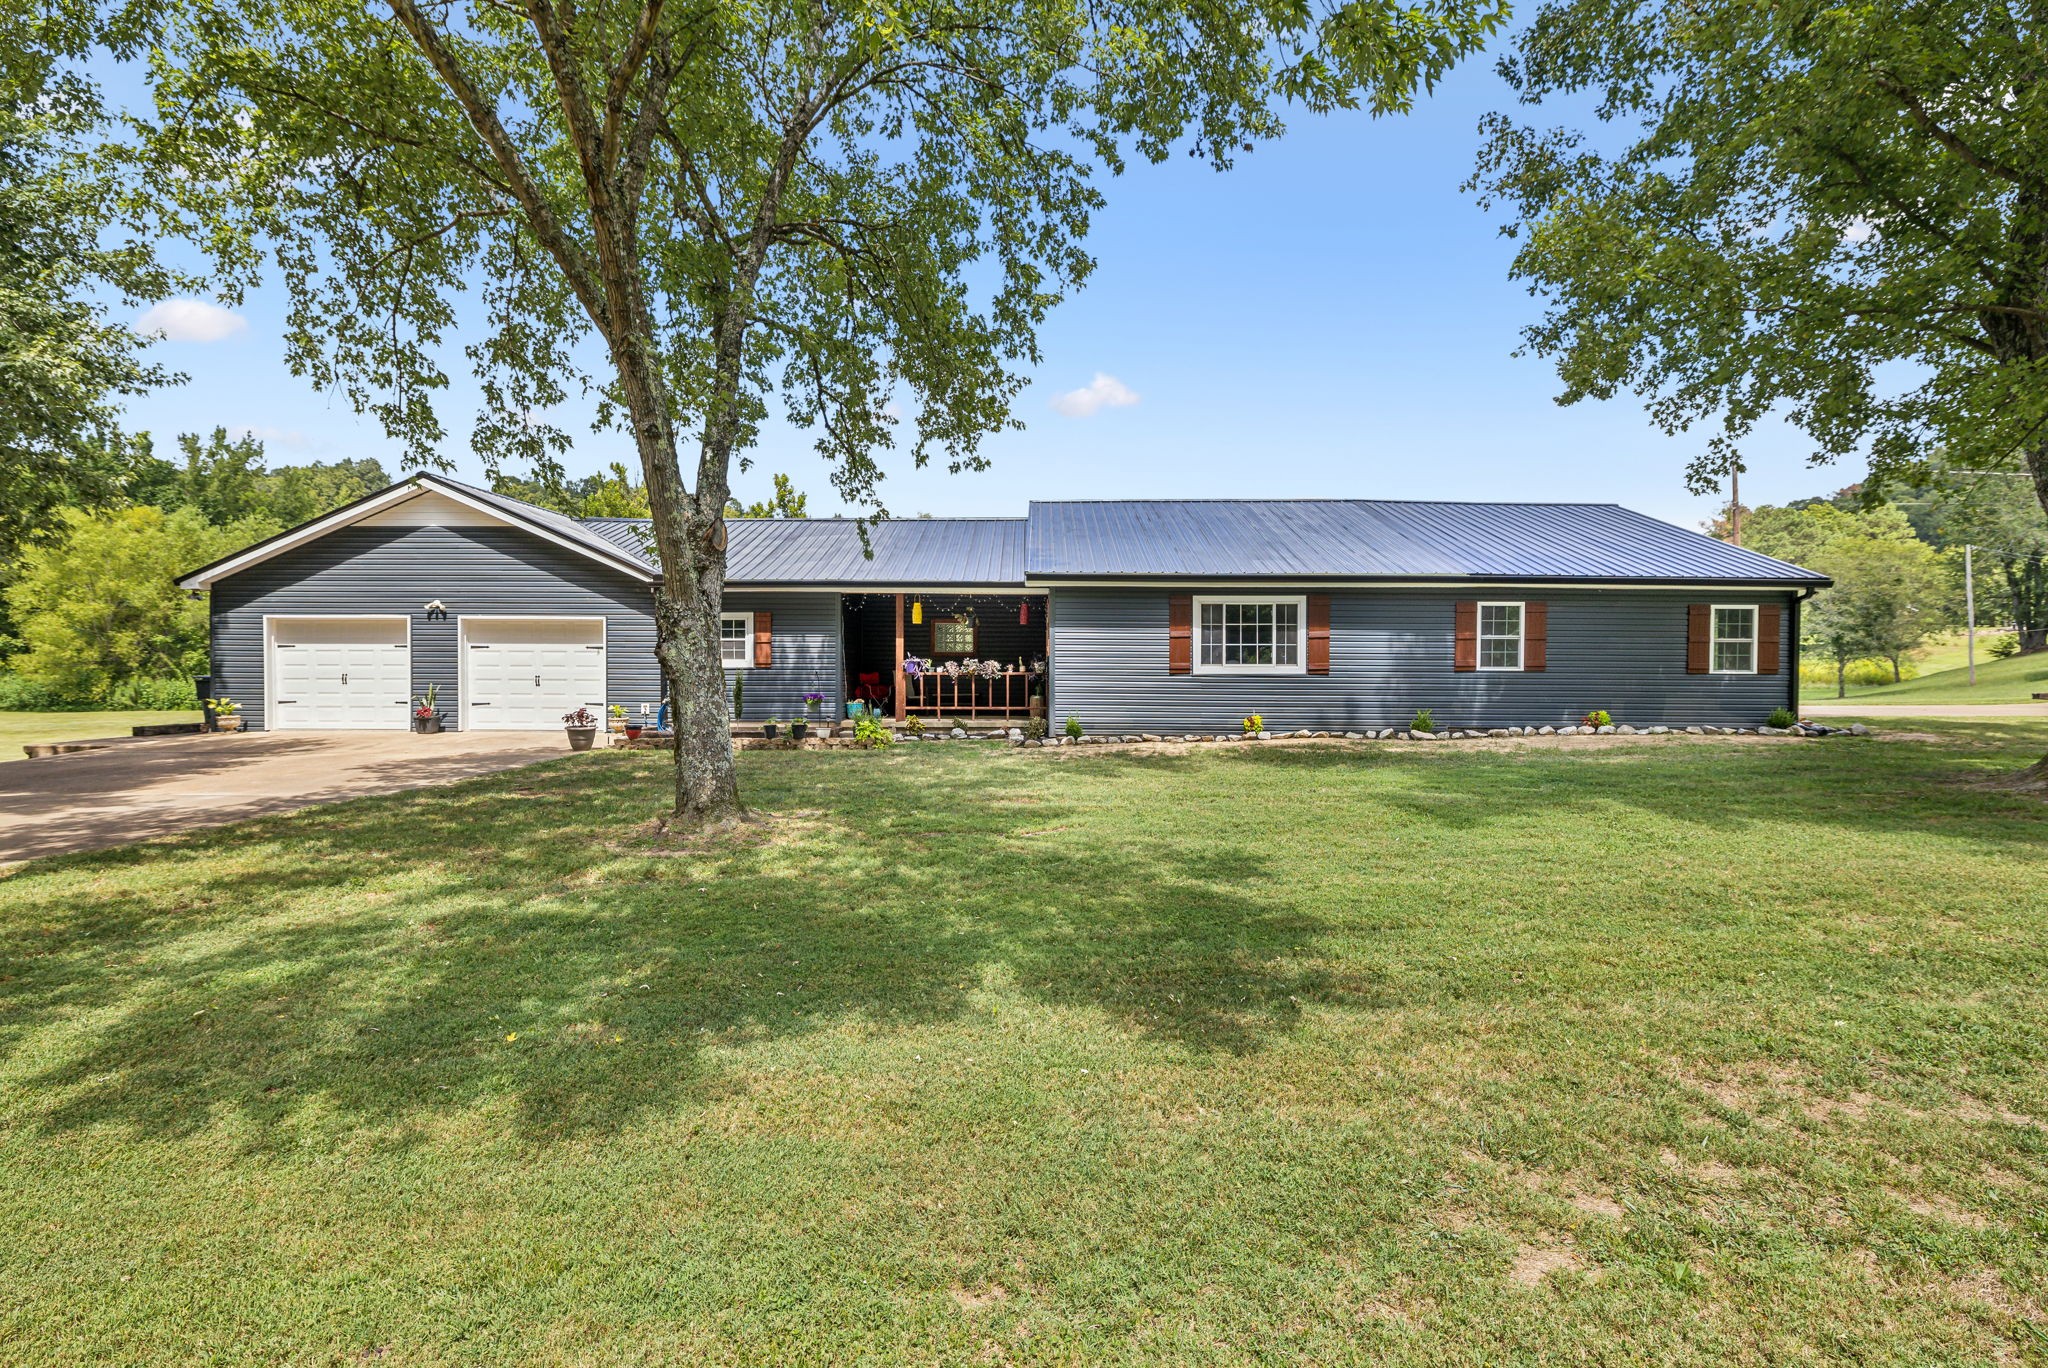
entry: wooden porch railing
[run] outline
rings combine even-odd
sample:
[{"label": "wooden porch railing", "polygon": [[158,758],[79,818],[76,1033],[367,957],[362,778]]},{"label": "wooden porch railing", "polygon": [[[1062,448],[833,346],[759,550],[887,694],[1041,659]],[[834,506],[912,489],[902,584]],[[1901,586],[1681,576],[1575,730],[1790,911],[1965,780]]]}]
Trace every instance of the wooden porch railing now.
[{"label": "wooden porch railing", "polygon": [[1033,672],[1023,669],[1007,669],[993,676],[963,673],[952,677],[941,671],[904,676],[903,713],[924,716],[960,716],[971,720],[981,716],[1023,716],[1028,713]]}]

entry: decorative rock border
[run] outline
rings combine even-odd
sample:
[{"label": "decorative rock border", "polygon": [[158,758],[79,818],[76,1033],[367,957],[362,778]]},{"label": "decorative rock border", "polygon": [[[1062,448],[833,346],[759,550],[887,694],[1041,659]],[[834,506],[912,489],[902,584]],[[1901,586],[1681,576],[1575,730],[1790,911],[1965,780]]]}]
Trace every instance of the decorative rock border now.
[{"label": "decorative rock border", "polygon": [[[1026,738],[1019,728],[928,730],[922,737],[898,731],[895,740],[900,745],[964,741],[1002,741],[1015,748],[1034,748],[1171,743],[1245,743],[1279,740],[1332,740],[1352,742],[1380,740],[1434,742],[1586,736],[1722,736],[1745,735],[1803,738],[1873,734],[1865,724],[1857,723],[1846,729],[1813,727],[1806,723],[1793,728],[1694,725],[1680,728],[1661,725],[1639,728],[1624,724],[1598,727],[1576,725],[1447,730],[1430,733],[1399,729],[1371,729],[1341,732],[1309,730],[1255,733],[1123,733],[1085,734],[1078,738],[1052,735],[1040,740]],[[734,750],[861,749],[865,745],[849,736],[813,737],[800,741],[789,738],[734,737]],[[637,740],[614,742],[614,749],[669,749],[674,743],[670,737],[644,737]]]},{"label": "decorative rock border", "polygon": [[1447,730],[1435,732],[1389,729],[1336,732],[1304,729],[1284,732],[1261,731],[1255,734],[1135,733],[1048,737],[1042,740],[1021,739],[1014,731],[1010,736],[1012,746],[1054,748],[1067,746],[1154,743],[1240,743],[1273,740],[1317,739],[1351,741],[1381,740],[1442,741],[1601,735],[1636,736],[1689,735],[1758,735],[1802,738],[1835,735],[1869,736],[1871,730],[1860,722],[1847,729],[1791,728],[1698,725],[1677,728],[1660,725],[1640,728],[1624,724],[1596,727],[1578,725]]}]

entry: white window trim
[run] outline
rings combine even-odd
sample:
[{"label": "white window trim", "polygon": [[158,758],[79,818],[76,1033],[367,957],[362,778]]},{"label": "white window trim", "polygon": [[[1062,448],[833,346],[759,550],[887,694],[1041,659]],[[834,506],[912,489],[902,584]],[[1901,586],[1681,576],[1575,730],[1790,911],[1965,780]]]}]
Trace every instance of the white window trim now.
[{"label": "white window trim", "polygon": [[[1709,608],[1709,673],[1728,675],[1754,675],[1758,673],[1760,646],[1760,607],[1754,604],[1711,604]],[[1744,639],[1723,637],[1718,634],[1718,614],[1723,611],[1735,611],[1746,612],[1750,619],[1751,632],[1747,640],[1751,648],[1749,669],[1739,670],[1718,668],[1718,646],[1724,641],[1738,641]]]},{"label": "white window trim", "polygon": [[[1193,596],[1191,632],[1192,674],[1244,674],[1269,675],[1306,674],[1307,628],[1306,596],[1245,593],[1239,594]],[[1293,605],[1296,611],[1296,661],[1292,664],[1258,665],[1205,665],[1202,660],[1202,634],[1201,623],[1203,606],[1212,604]]]},{"label": "white window trim", "polygon": [[[748,670],[754,668],[754,650],[755,614],[750,611],[743,612],[722,610],[720,616],[721,667],[726,670]],[[745,624],[745,642],[742,661],[736,663],[723,658],[723,624],[725,620],[734,618],[743,619]]]},{"label": "white window trim", "polygon": [[[1475,669],[1482,672],[1524,672],[1526,665],[1526,601],[1480,601],[1476,604],[1475,619]],[[1490,607],[1512,607],[1517,609],[1516,657],[1513,665],[1485,665],[1485,645],[1488,640],[1506,640],[1504,636],[1497,635],[1490,637],[1484,632],[1485,610]]]}]

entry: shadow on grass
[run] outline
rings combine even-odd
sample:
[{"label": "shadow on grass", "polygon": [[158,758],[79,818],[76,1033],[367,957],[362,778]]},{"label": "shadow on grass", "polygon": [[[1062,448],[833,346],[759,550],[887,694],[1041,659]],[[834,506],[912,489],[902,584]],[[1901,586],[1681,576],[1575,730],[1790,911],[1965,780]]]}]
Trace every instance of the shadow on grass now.
[{"label": "shadow on grass", "polygon": [[[1371,799],[1448,829],[1484,829],[1538,810],[1583,809],[1590,820],[1611,820],[1616,808],[1718,830],[1802,826],[1868,834],[1927,833],[1985,845],[2041,848],[2048,837],[2048,803],[1982,786],[1982,781],[2032,764],[2048,737],[2039,723],[1941,722],[1898,729],[1941,736],[1940,745],[1861,738],[1755,741],[1655,739],[1598,748],[1562,749],[1544,744],[1482,748],[1439,743],[1426,749],[1271,745],[1234,747],[1223,753],[1229,760],[1276,772],[1275,784],[1314,784],[1318,777],[1364,767],[1399,770],[1406,781],[1374,788]],[[1191,768],[1204,758],[1190,752],[1105,752],[1087,755],[1087,762],[1158,772]]]},{"label": "shadow on grass", "polygon": [[1193,1051],[1256,1052],[1316,1005],[1387,1007],[1385,986],[1326,966],[1326,922],[1303,910],[1293,883],[1313,831],[1287,845],[1245,835],[1294,820],[1278,798],[1269,813],[1233,807],[1234,837],[1167,817],[1179,789],[1136,794],[1141,780],[1261,775],[1232,794],[1359,789],[1312,820],[1369,823],[1383,810],[1450,832],[1501,830],[1626,830],[1631,810],[1684,826],[1784,828],[1788,859],[1816,832],[1898,834],[2040,849],[2048,808],[1962,783],[2016,762],[2041,730],[1974,724],[1946,729],[1958,746],[1841,742],[1693,746],[1681,741],[1572,753],[1284,747],[1177,753],[1103,751],[1055,761],[987,749],[748,757],[747,791],[774,818],[743,841],[657,854],[636,834],[662,801],[666,777],[659,757],[589,756],[462,785],[250,823],[171,845],[52,860],[0,883],[0,1086],[17,1096],[15,1124],[57,1131],[112,1125],[173,1137],[234,1120],[251,1148],[296,1144],[300,1122],[374,1132],[379,1143],[406,1144],[440,1116],[503,1107],[511,1133],[527,1142],[615,1132],[646,1113],[704,1104],[732,1085],[717,1049],[737,1044],[968,1019],[993,991],[1105,1016],[1123,1029]]},{"label": "shadow on grass", "polygon": [[750,792],[774,817],[757,837],[698,852],[653,853],[635,833],[660,800],[660,761],[622,757],[544,766],[487,781],[251,823],[174,846],[52,860],[0,887],[0,957],[16,967],[0,985],[0,1079],[28,1100],[34,1123],[53,1131],[122,1124],[148,1136],[184,1136],[234,1117],[253,1149],[297,1143],[289,1123],[305,1109],[400,1142],[435,1113],[508,1102],[517,1136],[531,1141],[614,1131],[642,1113],[715,1097],[722,1082],[705,1049],[867,1023],[882,1027],[949,1020],[974,1011],[988,972],[1044,1003],[1103,1012],[1130,1030],[1198,1051],[1245,1052],[1294,1025],[1304,1004],[1349,990],[1307,966],[1322,923],[1289,907],[1264,856],[1133,839],[1099,843],[1049,840],[1077,817],[1048,769],[1017,765],[994,793],[984,756],[945,757],[777,756],[749,766]]}]

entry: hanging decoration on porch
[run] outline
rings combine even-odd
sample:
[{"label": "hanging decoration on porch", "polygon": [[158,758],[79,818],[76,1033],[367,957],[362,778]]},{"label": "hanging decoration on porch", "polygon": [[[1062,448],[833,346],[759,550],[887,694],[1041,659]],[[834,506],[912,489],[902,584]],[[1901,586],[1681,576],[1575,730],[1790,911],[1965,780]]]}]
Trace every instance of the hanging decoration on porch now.
[{"label": "hanging decoration on porch", "polygon": [[1019,616],[1019,626],[1028,626],[1030,621],[1029,612],[1029,599],[1020,599]]},{"label": "hanging decoration on porch", "polygon": [[911,607],[911,622],[916,625],[921,625],[923,621],[923,606],[921,598],[913,600]]}]

